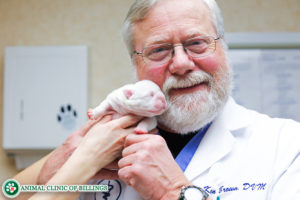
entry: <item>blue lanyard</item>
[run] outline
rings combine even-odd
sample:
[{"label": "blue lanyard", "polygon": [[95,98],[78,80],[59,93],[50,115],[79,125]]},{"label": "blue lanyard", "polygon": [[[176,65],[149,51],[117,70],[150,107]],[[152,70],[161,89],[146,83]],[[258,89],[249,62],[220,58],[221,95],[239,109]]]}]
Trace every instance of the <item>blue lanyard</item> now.
[{"label": "blue lanyard", "polygon": [[212,123],[212,122],[205,126],[189,141],[180,152],[177,156],[175,160],[182,170],[184,172],[189,164],[197,149],[200,143],[208,129]]}]

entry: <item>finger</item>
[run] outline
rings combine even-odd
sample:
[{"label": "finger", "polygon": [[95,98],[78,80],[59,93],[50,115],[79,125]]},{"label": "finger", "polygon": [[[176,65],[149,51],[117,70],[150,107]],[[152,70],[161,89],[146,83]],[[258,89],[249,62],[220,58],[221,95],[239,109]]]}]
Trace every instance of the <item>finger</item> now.
[{"label": "finger", "polygon": [[122,156],[123,158],[128,156],[132,154],[134,154],[142,148],[143,147],[139,144],[141,143],[137,143],[132,145],[131,145],[124,148],[122,152]]},{"label": "finger", "polygon": [[112,120],[112,116],[113,115],[109,114],[104,116],[98,120],[99,122],[97,123],[102,124],[103,124],[108,122]]},{"label": "finger", "polygon": [[127,167],[122,168],[119,170],[118,171],[118,175],[120,179],[128,185],[129,184],[130,174],[130,166],[125,166]]},{"label": "finger", "polygon": [[130,115],[126,115],[114,120],[111,122],[118,124],[120,128],[127,128],[134,125],[138,122],[144,118],[140,116]]},{"label": "finger", "polygon": [[112,180],[119,179],[118,172],[118,170],[117,170],[101,169],[99,172],[98,171],[94,177],[91,178],[95,180],[103,179],[108,180]]},{"label": "finger", "polygon": [[121,138],[122,136],[123,145],[124,147],[125,139],[128,135],[130,135],[135,134],[135,130],[134,132],[135,128],[133,127],[129,127],[131,128],[122,129],[122,128],[118,130],[117,129],[117,133]]},{"label": "finger", "polygon": [[131,134],[127,136],[124,143],[124,147],[127,147],[133,144],[138,143],[144,141],[148,139],[152,136],[154,135],[151,134]]},{"label": "finger", "polygon": [[135,178],[133,176],[132,178],[130,166],[127,166],[123,168],[118,171],[118,173],[119,179],[126,183],[128,185],[133,187],[135,186],[137,182]]},{"label": "finger", "polygon": [[121,169],[127,166],[131,166],[133,162],[137,160],[135,154],[130,154],[132,155],[129,155],[120,159],[118,163],[118,167]]}]

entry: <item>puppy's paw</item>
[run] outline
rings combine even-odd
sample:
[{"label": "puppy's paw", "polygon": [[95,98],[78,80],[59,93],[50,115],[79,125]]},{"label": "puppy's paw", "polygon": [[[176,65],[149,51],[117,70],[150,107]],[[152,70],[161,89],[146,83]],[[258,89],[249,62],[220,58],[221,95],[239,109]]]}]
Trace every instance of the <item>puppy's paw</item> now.
[{"label": "puppy's paw", "polygon": [[95,115],[92,109],[90,108],[89,107],[87,114],[90,120],[94,120],[95,119]]}]

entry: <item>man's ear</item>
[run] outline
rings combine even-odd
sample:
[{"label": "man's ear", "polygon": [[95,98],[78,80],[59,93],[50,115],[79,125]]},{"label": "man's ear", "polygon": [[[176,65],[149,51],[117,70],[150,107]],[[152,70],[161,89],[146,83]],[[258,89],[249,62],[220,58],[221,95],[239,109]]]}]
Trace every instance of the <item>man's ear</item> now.
[{"label": "man's ear", "polygon": [[128,89],[125,89],[123,92],[126,98],[129,99],[133,94],[132,90]]}]

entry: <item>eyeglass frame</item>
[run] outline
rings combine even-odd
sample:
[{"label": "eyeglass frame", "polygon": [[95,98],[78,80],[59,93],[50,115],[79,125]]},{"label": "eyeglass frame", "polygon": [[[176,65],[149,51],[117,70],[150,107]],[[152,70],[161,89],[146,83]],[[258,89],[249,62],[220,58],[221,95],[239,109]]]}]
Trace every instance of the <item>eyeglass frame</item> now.
[{"label": "eyeglass frame", "polygon": [[[183,43],[179,44],[175,44],[165,43],[156,44],[144,47],[142,51],[138,51],[134,50],[133,53],[133,54],[141,56],[145,64],[147,65],[147,63],[144,59],[145,55],[144,57],[143,53],[145,50],[145,49],[158,45],[168,45],[172,46],[172,54],[174,53],[174,48],[178,46],[183,46],[183,48],[187,55],[193,58],[199,58],[207,56],[214,52],[216,49],[216,41],[220,40],[223,36],[219,36],[216,38],[215,38],[212,36],[196,36],[198,37],[193,37],[186,40]],[[187,40],[188,41],[199,37],[207,37],[213,39],[209,41],[213,41],[214,46],[214,50],[210,53],[206,55],[205,54],[201,56],[202,55],[195,57],[196,56],[191,56],[188,52],[184,46]],[[169,60],[163,63],[157,64],[160,65],[167,63],[172,59],[174,55],[172,55],[172,56]],[[154,66],[156,65],[152,65],[150,66]],[[209,45],[212,44],[211,42]]]}]

